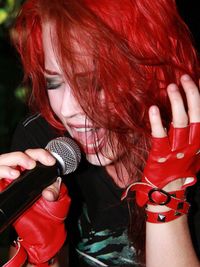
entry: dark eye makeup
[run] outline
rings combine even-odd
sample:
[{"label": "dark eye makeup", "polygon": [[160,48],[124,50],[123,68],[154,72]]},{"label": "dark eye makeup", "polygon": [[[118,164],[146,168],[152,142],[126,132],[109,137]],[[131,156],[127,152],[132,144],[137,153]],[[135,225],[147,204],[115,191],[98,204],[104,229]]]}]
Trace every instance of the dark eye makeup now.
[{"label": "dark eye makeup", "polygon": [[57,78],[55,78],[45,77],[47,90],[52,90],[60,88],[60,87],[63,83],[63,81],[61,79]]}]

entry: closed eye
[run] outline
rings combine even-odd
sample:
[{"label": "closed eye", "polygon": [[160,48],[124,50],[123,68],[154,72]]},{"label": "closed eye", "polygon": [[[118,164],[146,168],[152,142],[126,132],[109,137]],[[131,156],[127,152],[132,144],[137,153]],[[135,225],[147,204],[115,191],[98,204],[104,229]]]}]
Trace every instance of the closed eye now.
[{"label": "closed eye", "polygon": [[47,90],[50,90],[59,89],[63,83],[64,83],[62,79],[57,78],[53,78],[47,77],[45,78],[46,80],[46,86]]}]

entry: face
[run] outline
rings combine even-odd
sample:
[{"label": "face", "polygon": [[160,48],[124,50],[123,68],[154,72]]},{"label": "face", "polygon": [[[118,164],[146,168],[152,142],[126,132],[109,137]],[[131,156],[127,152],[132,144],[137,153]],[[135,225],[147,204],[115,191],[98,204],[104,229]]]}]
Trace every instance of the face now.
[{"label": "face", "polygon": [[[51,39],[50,28],[49,24],[43,27],[43,44],[45,56],[45,75],[47,83],[47,87],[50,104],[54,112],[58,117],[61,121],[69,133],[80,145],[83,151],[85,152],[87,160],[91,163],[95,165],[103,165],[103,166],[111,164],[114,159],[112,154],[111,149],[107,144],[105,138],[106,134],[106,130],[102,128],[95,128],[92,122],[88,119],[86,115],[81,108],[79,104],[73,95],[72,91],[68,83],[65,79],[54,52]],[[109,155],[109,159],[102,155],[105,150],[107,155]],[[80,73],[81,77],[85,73]]]}]

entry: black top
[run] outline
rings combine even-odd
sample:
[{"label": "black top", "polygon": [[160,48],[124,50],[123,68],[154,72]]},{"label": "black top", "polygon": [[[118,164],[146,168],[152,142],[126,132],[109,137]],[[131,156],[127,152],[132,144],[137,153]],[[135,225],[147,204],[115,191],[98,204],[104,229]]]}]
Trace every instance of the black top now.
[{"label": "black top", "polygon": [[[136,263],[134,248],[128,240],[127,233],[129,218],[128,210],[126,202],[122,202],[120,198],[123,190],[117,187],[110,176],[106,172],[104,168],[99,166],[94,166],[86,162],[83,158],[76,172],[66,176],[63,180],[67,185],[72,202],[69,215],[67,221],[68,238],[71,245],[70,248],[76,248],[71,250],[70,267],[87,266],[142,266]],[[12,151],[23,151],[28,148],[32,148],[45,147],[48,142],[60,134],[44,120],[39,113],[28,117],[19,124],[15,132],[11,148]],[[192,205],[189,216],[189,223],[193,241],[198,256],[200,256],[200,212],[199,208],[200,202],[200,182],[198,181],[196,185],[188,189],[188,198]],[[74,255],[74,250],[80,256]]]},{"label": "black top", "polygon": [[[102,166],[93,166],[83,159],[77,171],[66,176],[63,180],[67,185],[72,202],[69,215],[67,219],[67,226],[69,242],[74,249],[72,249],[72,261],[70,261],[70,266],[127,266],[142,266],[136,263],[135,251],[128,239],[127,232],[129,220],[129,215],[126,201],[122,202],[121,199],[122,189],[118,188]],[[59,135],[38,113],[27,118],[20,123],[17,128],[14,135],[11,149],[14,151],[18,150],[23,151],[28,148],[45,147],[48,142]],[[78,254],[75,257],[74,252]]]}]

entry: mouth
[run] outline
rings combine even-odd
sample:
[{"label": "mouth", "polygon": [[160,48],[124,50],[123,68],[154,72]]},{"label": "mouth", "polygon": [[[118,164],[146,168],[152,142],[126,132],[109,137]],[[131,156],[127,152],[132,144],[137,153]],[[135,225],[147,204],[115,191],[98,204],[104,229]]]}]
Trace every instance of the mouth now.
[{"label": "mouth", "polygon": [[72,126],[73,125],[68,125],[68,129],[71,135],[79,144],[83,150],[86,154],[95,154],[99,151],[101,150],[104,145],[105,135],[105,130],[101,128],[87,127],[79,125],[80,126],[76,125]]}]

